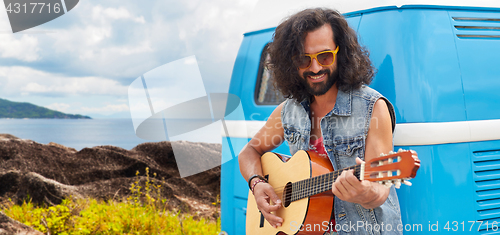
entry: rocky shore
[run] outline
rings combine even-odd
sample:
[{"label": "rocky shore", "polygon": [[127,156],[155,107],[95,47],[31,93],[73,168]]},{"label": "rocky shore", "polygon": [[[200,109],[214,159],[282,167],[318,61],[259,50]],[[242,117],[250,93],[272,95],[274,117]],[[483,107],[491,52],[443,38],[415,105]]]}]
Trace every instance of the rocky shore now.
[{"label": "rocky shore", "polygon": [[[192,214],[205,217],[218,217],[218,209],[212,203],[217,201],[220,189],[220,166],[195,175],[184,178],[180,177],[170,142],[143,143],[130,150],[112,146],[98,146],[90,148],[85,148],[79,151],[54,143],[42,144],[29,140],[21,139],[8,134],[0,134],[0,202],[10,199],[17,203],[21,203],[29,196],[30,200],[35,203],[52,205],[59,204],[66,197],[81,198],[88,197],[107,200],[120,200],[131,195],[130,186],[137,181],[144,183],[147,179],[145,168],[149,168],[149,178],[152,183],[162,186],[161,196],[168,199],[168,207],[172,210],[188,211]],[[194,154],[204,153],[207,159],[221,158],[221,145],[217,144],[182,142],[186,149]],[[15,221],[0,213],[0,234],[39,234],[28,227]]]}]

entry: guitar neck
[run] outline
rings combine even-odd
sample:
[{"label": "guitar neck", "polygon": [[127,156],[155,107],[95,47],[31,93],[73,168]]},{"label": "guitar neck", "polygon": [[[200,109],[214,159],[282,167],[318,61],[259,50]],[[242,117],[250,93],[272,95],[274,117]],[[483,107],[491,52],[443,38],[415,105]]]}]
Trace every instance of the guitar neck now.
[{"label": "guitar neck", "polygon": [[303,180],[295,182],[291,184],[291,198],[290,198],[292,202],[297,200],[328,191],[332,189],[332,185],[338,177],[343,171],[348,170],[354,170],[353,174],[359,179],[362,180],[361,176],[363,175],[364,167],[364,163],[362,164],[353,166],[321,175]]}]

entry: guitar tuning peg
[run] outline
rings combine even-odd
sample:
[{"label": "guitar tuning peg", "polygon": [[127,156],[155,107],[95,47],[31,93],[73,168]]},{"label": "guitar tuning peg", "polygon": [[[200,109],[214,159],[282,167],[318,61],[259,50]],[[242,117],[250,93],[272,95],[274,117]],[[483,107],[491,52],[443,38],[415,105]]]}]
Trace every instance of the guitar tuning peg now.
[{"label": "guitar tuning peg", "polygon": [[406,151],[405,150],[404,151],[401,147],[398,151],[398,153],[402,152]]},{"label": "guitar tuning peg", "polygon": [[408,180],[402,180],[402,183],[408,186],[411,186],[413,184]]},{"label": "guitar tuning peg", "polygon": [[388,154],[381,153],[380,156],[381,157],[387,156]]},{"label": "guitar tuning peg", "polygon": [[399,189],[401,185],[401,181],[402,180],[398,179],[397,180],[396,179],[394,183],[395,187],[395,188]]},{"label": "guitar tuning peg", "polygon": [[390,155],[391,154],[395,154],[395,152],[394,151],[390,151],[389,154]]},{"label": "guitar tuning peg", "polygon": [[393,183],[390,181],[385,181],[384,185],[389,188],[390,187],[391,187]]}]

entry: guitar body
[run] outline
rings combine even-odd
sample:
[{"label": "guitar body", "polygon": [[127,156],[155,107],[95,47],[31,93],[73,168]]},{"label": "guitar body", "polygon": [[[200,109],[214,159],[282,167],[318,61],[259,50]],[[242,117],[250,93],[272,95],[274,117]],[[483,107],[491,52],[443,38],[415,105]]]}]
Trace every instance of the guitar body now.
[{"label": "guitar body", "polygon": [[[250,190],[248,198],[246,221],[246,235],[261,234],[265,235],[270,234],[323,234],[327,226],[329,227],[330,220],[333,208],[334,195],[330,191],[305,198],[295,201],[286,207],[282,206],[275,214],[284,220],[281,227],[273,228],[262,215],[258,210],[254,196]],[[283,198],[282,188],[289,182],[295,182],[328,173],[334,171],[329,159],[321,157],[315,152],[300,150],[287,162],[282,162],[280,156],[275,153],[268,152],[261,157],[263,172],[264,176],[277,192],[278,197]]]},{"label": "guitar body", "polygon": [[274,228],[269,224],[258,210],[253,194],[249,191],[246,220],[246,234],[250,235],[259,234],[316,234],[321,235],[330,227],[329,223],[333,209],[334,197],[331,191],[333,183],[344,170],[353,170],[353,174],[358,179],[373,182],[378,182],[387,186],[394,184],[397,189],[401,184],[412,185],[408,180],[414,178],[420,166],[420,161],[415,151],[401,149],[397,152],[390,152],[356,165],[334,171],[329,159],[321,157],[314,152],[300,150],[286,163],[282,162],[280,155],[273,153],[265,153],[261,158],[263,173],[282,201],[282,207],[273,213],[285,220],[280,228]]}]

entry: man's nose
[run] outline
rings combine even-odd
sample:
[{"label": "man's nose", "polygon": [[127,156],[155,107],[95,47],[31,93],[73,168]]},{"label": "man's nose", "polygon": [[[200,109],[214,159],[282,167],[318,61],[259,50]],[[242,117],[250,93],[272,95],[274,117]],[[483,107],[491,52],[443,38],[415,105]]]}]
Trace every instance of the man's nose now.
[{"label": "man's nose", "polygon": [[323,66],[319,64],[316,58],[314,58],[311,63],[311,65],[309,69],[311,72],[316,73],[317,73],[323,69]]}]

